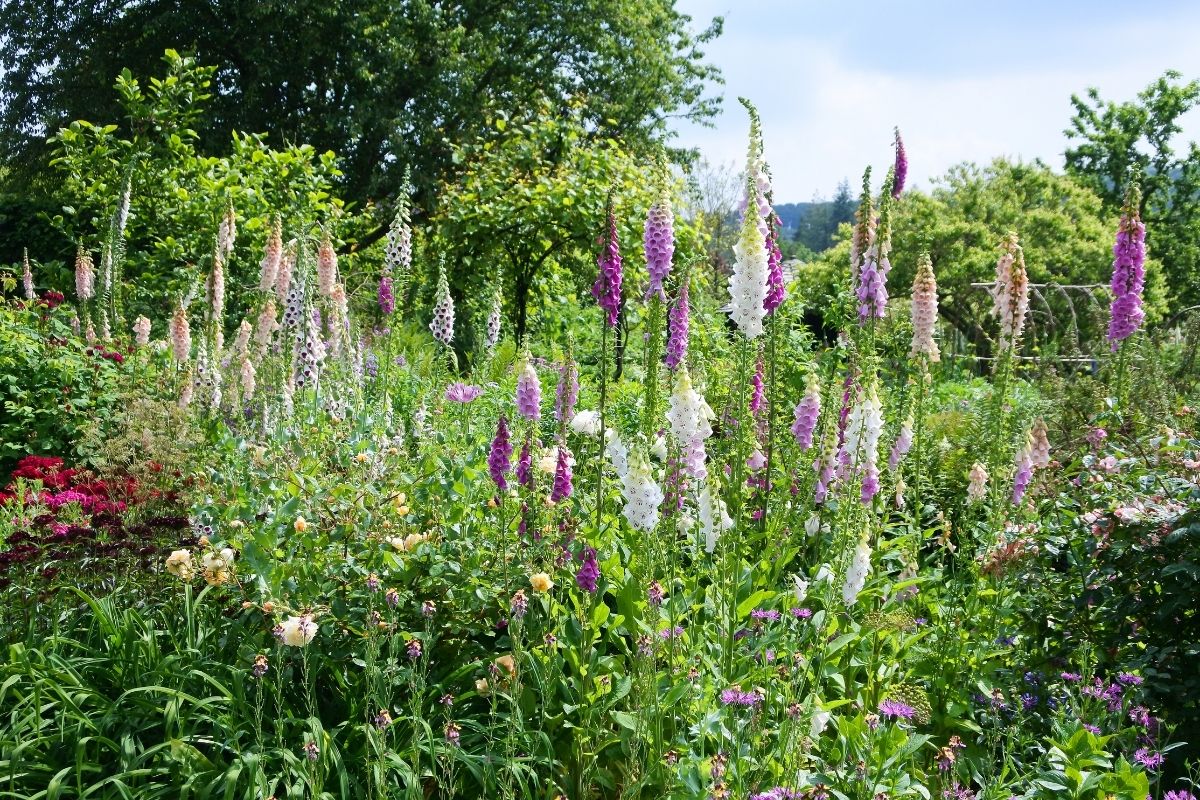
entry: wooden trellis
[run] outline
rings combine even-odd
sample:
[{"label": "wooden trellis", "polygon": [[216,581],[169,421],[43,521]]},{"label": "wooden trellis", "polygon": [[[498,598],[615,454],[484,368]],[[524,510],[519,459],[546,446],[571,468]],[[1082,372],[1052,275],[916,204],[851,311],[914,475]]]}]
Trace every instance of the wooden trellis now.
[{"label": "wooden trellis", "polygon": [[[1052,283],[1029,283],[1030,303],[1026,318],[1026,339],[1053,339],[1074,344],[1069,352],[1053,356],[1016,355],[1018,360],[1037,361],[1051,360],[1061,363],[1093,364],[1099,356],[1104,343],[1097,346],[1096,340],[1089,341],[1085,350],[1079,322],[1080,316],[1079,304],[1083,304],[1084,312],[1095,314],[1098,319],[1107,314],[1110,290],[1107,284],[1062,284]],[[964,348],[956,347],[950,357],[990,362],[994,357],[962,352]],[[1059,298],[1065,306],[1066,319],[1060,319],[1058,313],[1051,303],[1050,298]],[[970,288],[987,290],[990,296],[995,282],[975,282],[970,284]]]}]

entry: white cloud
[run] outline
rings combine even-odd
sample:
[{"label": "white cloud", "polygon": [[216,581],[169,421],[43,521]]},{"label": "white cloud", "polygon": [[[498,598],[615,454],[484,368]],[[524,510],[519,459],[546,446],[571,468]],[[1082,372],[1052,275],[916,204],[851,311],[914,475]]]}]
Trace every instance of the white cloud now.
[{"label": "white cloud", "polygon": [[[994,67],[965,74],[927,68],[886,70],[864,66],[837,46],[801,35],[788,36],[773,28],[767,43],[746,27],[751,20],[727,19],[727,35],[710,48],[711,59],[725,70],[725,110],[713,129],[692,127],[682,130],[678,143],[697,147],[712,161],[743,160],[747,120],[735,97],[749,96],[762,114],[766,152],[779,201],[807,200],[817,193],[828,196],[844,176],[856,187],[866,164],[871,163],[876,187],[892,158],[892,127],[899,125],[909,154],[909,185],[926,185],[953,164],[966,160],[986,162],[997,156],[1040,158],[1059,168],[1067,141],[1063,133],[1071,117],[1070,95],[1096,85],[1105,99],[1127,100],[1170,66],[1189,77],[1200,76],[1200,49],[1191,46],[1198,32],[1161,21],[1121,30],[1130,47],[1116,53],[1101,32],[1089,31],[1085,37],[1093,46],[1071,41],[1079,56],[1065,59],[1061,49],[1047,56],[1047,64],[1007,60],[1003,42],[980,41],[979,45],[995,51]],[[1183,139],[1200,139],[1200,109],[1185,117]],[[699,21],[720,8],[700,0],[682,4]],[[688,6],[709,6],[704,12]]]}]

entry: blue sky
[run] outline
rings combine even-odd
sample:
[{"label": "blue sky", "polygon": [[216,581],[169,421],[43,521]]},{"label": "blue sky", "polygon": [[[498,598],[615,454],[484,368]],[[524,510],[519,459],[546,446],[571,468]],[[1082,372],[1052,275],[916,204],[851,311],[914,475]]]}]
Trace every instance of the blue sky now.
[{"label": "blue sky", "polygon": [[[725,34],[708,48],[708,58],[724,71],[724,111],[712,128],[681,126],[677,143],[697,147],[711,162],[742,162],[748,121],[736,98],[743,94],[755,103],[763,117],[766,157],[773,171],[777,202],[801,201],[831,194],[844,176],[855,186],[868,163],[881,170],[891,162],[892,127],[900,126],[910,161],[909,184],[928,187],[932,179],[960,161],[986,162],[997,156],[1040,158],[1059,168],[1067,141],[1063,134],[1071,115],[1070,96],[1095,85],[1106,99],[1127,100],[1168,69],[1180,70],[1186,79],[1200,78],[1200,2],[1129,2],[1058,0],[999,2],[890,2],[863,0],[846,5],[810,0],[678,0],[677,7],[702,27],[716,14],[725,17]],[[1200,109],[1186,115],[1178,147],[1200,138]]]}]

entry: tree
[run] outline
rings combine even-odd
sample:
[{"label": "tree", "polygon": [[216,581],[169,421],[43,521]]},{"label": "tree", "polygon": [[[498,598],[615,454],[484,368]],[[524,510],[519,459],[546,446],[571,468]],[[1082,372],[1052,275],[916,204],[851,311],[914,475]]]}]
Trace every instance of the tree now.
[{"label": "tree", "polygon": [[20,181],[46,177],[47,135],[77,119],[112,119],[118,115],[109,92],[111,77],[127,67],[135,74],[150,74],[165,48],[173,48],[215,67],[211,104],[195,124],[199,153],[223,148],[234,131],[266,133],[274,143],[305,143],[342,157],[342,196],[358,202],[394,196],[409,165],[422,200],[452,169],[453,147],[490,132],[483,120],[502,110],[521,119],[547,97],[577,97],[591,136],[616,138],[635,151],[662,138],[672,117],[703,120],[715,112],[717,101],[704,95],[707,83],[720,78],[716,68],[704,63],[701,48],[721,32],[720,17],[698,34],[670,0],[531,0],[517,4],[487,0],[465,0],[450,4],[432,0],[290,0],[187,0],[119,3],[103,0],[63,3],[5,0],[0,7],[0,156]]},{"label": "tree", "polygon": [[[557,112],[555,104],[546,100],[541,113],[529,120],[515,122],[502,115],[487,120],[492,132],[454,150],[463,168],[460,178],[441,187],[439,205],[431,221],[436,232],[435,250],[446,256],[454,291],[459,297],[483,299],[476,310],[485,312],[493,291],[500,288],[510,307],[516,338],[522,339],[530,326],[530,298],[572,293],[584,297],[596,274],[597,239],[604,227],[607,201],[610,193],[616,210],[625,271],[625,298],[639,295],[638,283],[644,272],[641,244],[644,215],[654,196],[653,170],[614,140],[592,140],[582,104],[570,106],[567,114]],[[677,222],[677,233],[686,227]]]},{"label": "tree", "polygon": [[1173,148],[1180,130],[1179,119],[1200,102],[1200,80],[1183,83],[1179,72],[1169,71],[1138,94],[1136,100],[1117,103],[1102,100],[1097,89],[1089,89],[1084,98],[1073,94],[1071,101],[1075,112],[1065,135],[1076,143],[1065,151],[1066,170],[1103,200],[1106,212],[1113,214],[1119,212],[1129,180],[1140,173],[1143,192],[1141,213],[1146,226],[1149,252],[1161,262],[1174,298],[1188,304],[1200,303],[1200,149],[1195,142],[1188,143],[1186,154],[1178,155]]},{"label": "tree", "polygon": [[844,179],[839,183],[835,197],[830,202],[817,197],[808,204],[797,225],[795,240],[814,253],[822,252],[832,246],[840,224],[852,222],[857,201],[851,192],[848,181]]},{"label": "tree", "polygon": [[[96,255],[109,235],[109,225],[128,185],[128,221],[123,238],[125,284],[115,287],[123,301],[159,319],[170,311],[174,298],[188,291],[211,262],[218,221],[229,206],[235,209],[239,234],[233,257],[227,265],[231,309],[238,307],[243,288],[257,284],[257,268],[272,215],[279,215],[288,235],[306,232],[317,222],[327,222],[343,205],[332,193],[332,184],[339,175],[333,153],[318,154],[310,145],[271,149],[259,135],[231,134],[220,157],[199,155],[193,123],[202,116],[214,70],[169,50],[165,55],[166,71],[161,78],[138,79],[126,69],[118,76],[116,92],[121,124],[75,121],[51,137],[51,163],[57,175],[62,208],[53,220],[66,240]],[[35,242],[30,252],[40,255]]]}]

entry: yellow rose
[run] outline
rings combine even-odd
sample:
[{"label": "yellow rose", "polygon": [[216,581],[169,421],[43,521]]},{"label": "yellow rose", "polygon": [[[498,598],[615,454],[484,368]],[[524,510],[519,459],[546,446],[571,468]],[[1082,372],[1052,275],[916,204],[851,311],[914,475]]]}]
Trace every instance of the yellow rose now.
[{"label": "yellow rose", "polygon": [[507,673],[509,677],[515,677],[516,673],[516,666],[515,661],[512,655],[506,654],[495,659],[495,664]]},{"label": "yellow rose", "polygon": [[306,520],[302,517],[298,517],[294,522],[293,526],[295,531],[301,533],[305,532],[308,528],[308,524]]},{"label": "yellow rose", "polygon": [[362,464],[367,462],[369,458],[368,454],[364,452],[359,452],[355,457],[355,459],[358,463]]},{"label": "yellow rose", "polygon": [[546,592],[553,588],[554,584],[549,575],[543,572],[539,572],[530,576],[530,583],[535,592]]}]

